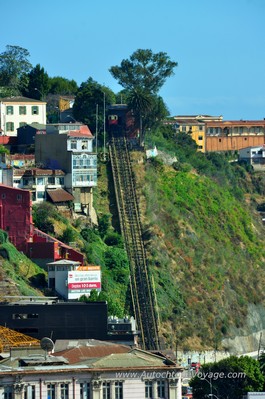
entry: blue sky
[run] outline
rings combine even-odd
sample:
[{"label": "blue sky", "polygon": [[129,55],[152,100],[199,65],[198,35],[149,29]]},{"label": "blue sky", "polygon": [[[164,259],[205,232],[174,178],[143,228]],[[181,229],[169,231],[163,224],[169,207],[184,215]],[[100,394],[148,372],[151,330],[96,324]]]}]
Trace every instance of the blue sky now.
[{"label": "blue sky", "polygon": [[79,85],[90,77],[96,81],[107,86],[117,93],[121,88],[110,75],[109,68],[127,58],[137,49],[150,49],[154,52],[162,51],[167,53],[171,60],[178,62],[175,75],[167,80],[160,93],[168,107],[171,115],[191,115],[198,114],[223,115],[224,119],[265,119],[265,28],[264,24],[265,12],[265,0],[136,0],[132,1],[82,0],[12,0],[1,3],[1,17],[0,52],[5,51],[6,45],[16,45],[26,48],[30,53],[30,61],[33,65],[40,64],[50,76],[62,76],[69,79],[74,79]]}]

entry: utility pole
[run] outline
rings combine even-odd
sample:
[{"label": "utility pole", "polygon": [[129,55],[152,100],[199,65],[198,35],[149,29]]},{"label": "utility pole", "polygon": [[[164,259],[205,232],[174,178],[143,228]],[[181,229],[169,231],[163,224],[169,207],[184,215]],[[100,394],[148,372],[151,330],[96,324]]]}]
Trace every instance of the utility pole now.
[{"label": "utility pole", "polygon": [[103,92],[104,96],[104,102],[103,106],[104,108],[103,112],[104,120],[103,127],[104,125],[103,130],[104,130],[103,133],[103,142],[104,140],[103,147],[103,159],[105,162],[106,158],[106,151],[105,147],[106,143],[106,130],[105,132],[106,127],[106,123],[105,116],[106,112],[105,107],[105,92]]},{"label": "utility pole", "polygon": [[98,104],[96,104],[96,134],[95,132],[96,136],[96,155],[98,151]]}]

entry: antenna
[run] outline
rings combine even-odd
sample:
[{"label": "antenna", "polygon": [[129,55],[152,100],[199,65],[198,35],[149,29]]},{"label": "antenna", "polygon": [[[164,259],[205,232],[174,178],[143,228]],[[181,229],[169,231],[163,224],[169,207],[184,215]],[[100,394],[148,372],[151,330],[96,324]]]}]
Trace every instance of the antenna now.
[{"label": "antenna", "polygon": [[45,351],[45,361],[47,357],[47,353],[52,351],[54,348],[54,342],[49,338],[47,337],[45,337],[41,339],[40,344],[41,348]]}]

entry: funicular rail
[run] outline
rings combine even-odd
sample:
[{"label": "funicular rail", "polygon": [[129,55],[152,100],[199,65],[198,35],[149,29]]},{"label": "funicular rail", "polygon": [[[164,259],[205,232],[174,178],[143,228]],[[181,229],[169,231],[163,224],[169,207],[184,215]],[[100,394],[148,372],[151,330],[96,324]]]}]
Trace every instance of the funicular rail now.
[{"label": "funicular rail", "polygon": [[137,324],[141,337],[141,344],[144,349],[159,349],[159,344],[157,320],[155,309],[154,295],[150,278],[142,236],[142,232],[138,202],[136,194],[134,181],[128,147],[126,139],[124,138],[113,138],[110,144],[109,149],[111,163],[118,209],[121,229],[130,265],[130,271],[132,298]]}]

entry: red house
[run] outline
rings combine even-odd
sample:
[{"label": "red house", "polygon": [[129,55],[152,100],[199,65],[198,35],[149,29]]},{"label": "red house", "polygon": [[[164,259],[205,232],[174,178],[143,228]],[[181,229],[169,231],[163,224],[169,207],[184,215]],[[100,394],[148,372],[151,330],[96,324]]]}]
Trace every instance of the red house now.
[{"label": "red house", "polygon": [[35,262],[42,266],[49,262],[61,259],[66,259],[78,261],[83,265],[85,256],[71,247],[42,232],[34,227],[32,219],[32,214],[31,191],[11,187],[0,184],[0,228],[8,233],[10,242],[20,251],[21,251]]},{"label": "red house", "polygon": [[27,248],[28,242],[32,242],[33,238],[33,226],[31,208],[31,195],[29,191],[24,190],[11,187],[0,184],[0,228],[8,233],[10,242],[20,251],[27,253]]}]

